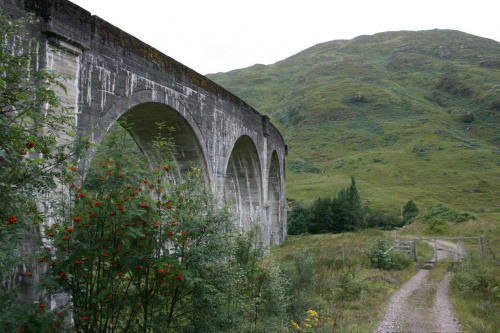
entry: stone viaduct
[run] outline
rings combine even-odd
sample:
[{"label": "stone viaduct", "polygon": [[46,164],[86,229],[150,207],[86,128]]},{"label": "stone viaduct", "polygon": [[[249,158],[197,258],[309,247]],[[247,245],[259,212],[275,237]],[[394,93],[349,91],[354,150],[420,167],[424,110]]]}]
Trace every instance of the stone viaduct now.
[{"label": "stone viaduct", "polygon": [[[71,79],[66,82],[67,94],[59,93],[74,109],[79,135],[90,135],[91,140],[98,143],[114,123],[125,115],[134,124],[130,131],[138,146],[147,154],[153,134],[157,133],[155,122],[164,122],[170,127],[175,127],[173,138],[176,145],[176,158],[179,170],[175,180],[181,180],[183,171],[193,166],[199,167],[214,192],[218,194],[227,202],[233,203],[242,232],[248,230],[255,224],[260,224],[262,246],[280,243],[286,234],[285,170],[286,147],[282,137],[266,116],[260,114],[240,99],[208,79],[102,19],[66,0],[0,0],[0,5],[5,15],[11,18],[19,18],[29,12],[34,12],[40,22],[30,33],[40,42],[39,65]],[[88,165],[92,157],[90,152],[81,165]]]}]

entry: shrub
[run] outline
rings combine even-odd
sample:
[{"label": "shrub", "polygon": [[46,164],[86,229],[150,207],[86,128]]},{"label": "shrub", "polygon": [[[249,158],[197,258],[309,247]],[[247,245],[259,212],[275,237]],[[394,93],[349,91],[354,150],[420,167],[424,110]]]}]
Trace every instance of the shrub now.
[{"label": "shrub", "polygon": [[334,326],[336,321],[331,316],[325,315],[323,313],[312,310],[308,310],[305,314],[305,318],[300,322],[300,324],[292,320],[291,319],[292,332],[323,332],[330,331],[329,327]]},{"label": "shrub", "polygon": [[460,264],[455,266],[454,270],[454,274],[450,282],[451,287],[453,292],[460,294],[463,296],[468,296],[480,290],[486,290],[491,288],[499,282],[495,275],[491,266],[486,260],[478,258],[474,256],[468,256]]},{"label": "shrub", "polygon": [[308,162],[302,161],[291,160],[288,164],[290,171],[297,173],[306,172],[311,173],[319,171],[319,167],[317,163]]},{"label": "shrub", "polygon": [[464,123],[471,123],[475,120],[475,116],[474,112],[468,111],[467,112],[463,112],[459,117],[459,120]]},{"label": "shrub", "polygon": [[411,259],[404,253],[398,251],[393,248],[391,251],[392,243],[384,240],[378,240],[367,250],[366,256],[369,261],[370,267],[377,268],[387,270],[394,269],[399,270],[405,268],[410,267],[412,263]]},{"label": "shrub", "polygon": [[460,97],[473,97],[474,93],[473,89],[465,86],[457,77],[452,76],[448,76],[443,78],[440,83],[435,88],[446,91],[452,95]]},{"label": "shrub", "polygon": [[405,224],[413,221],[418,214],[419,211],[417,206],[413,200],[410,200],[405,206],[403,210],[403,220]]},{"label": "shrub", "polygon": [[289,235],[299,235],[304,234],[308,232],[308,225],[311,219],[311,210],[309,206],[305,204],[301,201],[296,201],[292,203],[292,207],[293,205],[292,211],[287,214],[288,232]]},{"label": "shrub", "polygon": [[309,255],[304,251],[296,251],[294,255],[294,272],[289,272],[291,289],[290,296],[291,294],[289,309],[289,314],[294,318],[299,318],[308,309],[313,308],[316,304],[315,300],[311,298],[315,287],[316,269],[316,260],[310,255]]},{"label": "shrub", "polygon": [[303,114],[306,108],[306,103],[302,101],[303,102],[289,103],[286,108],[282,108],[277,110],[274,114],[277,120],[288,128],[290,129],[294,129],[302,122],[304,118]]},{"label": "shrub", "polygon": [[428,234],[442,234],[444,233],[446,229],[443,221],[432,221],[427,223],[428,226],[427,227],[424,231]]},{"label": "shrub", "polygon": [[380,227],[384,230],[393,230],[397,228],[399,228],[405,225],[406,223],[405,221],[401,219],[401,216],[397,213],[391,212],[386,214],[385,215],[385,219],[384,224]]},{"label": "shrub", "polygon": [[407,223],[403,220],[401,220],[400,216],[396,213],[385,213],[376,210],[374,211],[368,208],[365,211],[365,217],[364,217],[366,225],[371,228],[381,228],[385,230],[391,230],[401,227]]},{"label": "shrub", "polygon": [[345,165],[345,161],[343,159],[339,161],[333,168],[334,170],[337,169],[341,168]]},{"label": "shrub", "polygon": [[431,207],[424,213],[422,217],[424,221],[430,224],[442,224],[449,221],[459,223],[467,221],[476,219],[475,215],[471,213],[457,210],[453,209],[442,204],[438,204]]},{"label": "shrub", "polygon": [[345,103],[366,103],[370,102],[370,99],[368,98],[360,92],[357,92],[357,93],[346,95],[343,96],[342,101]]},{"label": "shrub", "polygon": [[418,145],[417,145],[412,148],[412,152],[416,153],[418,157],[419,156],[427,156],[430,149],[428,146]]},{"label": "shrub", "polygon": [[371,209],[366,209],[365,216],[365,222],[368,228],[376,228],[381,226],[384,225],[385,219],[385,215],[383,212],[379,211],[378,210],[374,211]]},{"label": "shrub", "polygon": [[[261,265],[260,272],[262,283],[261,287],[255,295],[253,306],[255,310],[254,325],[254,331],[285,332],[288,325],[288,314],[287,312],[290,300],[289,290],[290,286],[289,278],[285,275],[278,264],[272,261],[268,261]],[[237,330],[242,331],[247,327],[246,323]]]},{"label": "shrub", "polygon": [[334,287],[335,297],[341,300],[352,300],[360,298],[362,293],[366,287],[366,281],[360,277],[356,275],[356,270],[352,267],[345,267],[336,275],[336,279],[334,283]]},{"label": "shrub", "polygon": [[307,222],[305,217],[303,213],[300,213],[298,216],[290,218],[290,221],[288,225],[288,234],[291,235],[297,235],[306,234],[308,230],[307,226]]}]

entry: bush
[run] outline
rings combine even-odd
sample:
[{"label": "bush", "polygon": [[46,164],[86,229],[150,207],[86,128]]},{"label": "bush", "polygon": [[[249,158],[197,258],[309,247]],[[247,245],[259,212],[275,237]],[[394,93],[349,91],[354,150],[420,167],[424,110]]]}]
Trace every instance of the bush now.
[{"label": "bush", "polygon": [[459,117],[459,120],[464,123],[471,123],[475,120],[475,116],[474,112],[468,111],[467,112],[463,112]]},{"label": "bush", "polygon": [[307,107],[306,102],[302,101],[297,102],[292,102],[288,103],[286,108],[282,108],[275,111],[273,115],[275,116],[277,120],[288,128],[293,130],[303,121],[304,117],[304,112]]},{"label": "bush", "polygon": [[412,152],[416,153],[418,157],[419,156],[427,156],[430,149],[428,146],[421,145],[417,145],[412,148]]},{"label": "bush", "polygon": [[356,274],[356,270],[352,267],[344,268],[340,270],[336,277],[334,284],[334,296],[340,300],[352,300],[360,298],[364,289],[366,288],[366,281],[358,276]]},{"label": "bush", "polygon": [[290,171],[297,173],[306,172],[311,173],[319,171],[319,167],[317,163],[290,160],[288,164]]},{"label": "bush", "polygon": [[491,266],[486,260],[478,258],[474,256],[469,256],[462,261],[459,265],[455,266],[454,270],[454,274],[450,282],[451,287],[453,292],[457,293],[463,296],[469,296],[480,290],[487,290],[498,284],[498,278],[496,278]]},{"label": "bush", "polygon": [[410,200],[405,206],[403,210],[403,220],[405,224],[408,223],[412,222],[418,214],[419,211],[417,206],[413,200]]},{"label": "bush", "polygon": [[345,161],[343,159],[339,161],[333,168],[335,171],[335,169],[339,169],[343,167],[345,165]]},{"label": "bush", "polygon": [[435,88],[446,91],[454,96],[463,97],[473,97],[474,93],[473,89],[465,86],[462,81],[458,78],[453,76],[447,76],[442,79],[440,83]]},{"label": "bush", "polygon": [[384,230],[392,230],[401,227],[407,223],[401,220],[400,216],[396,213],[384,213],[380,211],[373,211],[370,209],[366,209],[365,216],[365,222],[368,227],[373,228],[380,228]]},{"label": "bush", "polygon": [[288,232],[289,235],[297,235],[306,234],[308,231],[308,225],[311,219],[311,212],[310,208],[301,201],[297,201],[292,203],[292,207],[293,205],[292,211],[287,214]]},{"label": "bush", "polygon": [[300,318],[303,313],[309,309],[314,307],[317,305],[315,300],[311,298],[315,287],[316,277],[316,262],[315,258],[304,251],[296,251],[294,255],[294,272],[289,272],[291,289],[290,294],[291,295],[289,309],[288,311],[292,318]]},{"label": "bush", "polygon": [[297,217],[293,218],[291,218],[289,223],[288,226],[288,234],[291,235],[299,235],[306,234],[308,230],[307,226],[307,222],[305,217],[303,213],[300,213]]},{"label": "bush", "polygon": [[[254,325],[254,331],[265,332],[263,331],[276,332],[285,332],[289,324],[287,312],[290,300],[289,290],[290,286],[289,278],[284,273],[276,262],[270,261],[262,265],[259,273],[262,280],[262,284],[258,294],[255,295],[255,299],[253,306],[255,310]],[[247,322],[243,325],[237,330],[242,331],[247,327]]]},{"label": "bush", "polygon": [[457,210],[453,209],[442,204],[438,204],[431,207],[424,213],[422,217],[424,221],[430,224],[442,224],[449,221],[459,223],[467,221],[476,219],[475,215],[471,213]]},{"label": "bush", "polygon": [[426,229],[425,230],[426,233],[431,234],[442,234],[444,233],[446,229],[445,228],[444,222],[440,222],[434,221],[433,222],[429,222],[427,223],[428,225]]},{"label": "bush", "polygon": [[392,243],[384,240],[378,240],[367,250],[366,256],[369,261],[370,266],[374,268],[382,269],[387,270],[394,269],[398,270],[410,267],[412,263],[411,259],[404,253],[398,251],[393,248],[391,251]]}]

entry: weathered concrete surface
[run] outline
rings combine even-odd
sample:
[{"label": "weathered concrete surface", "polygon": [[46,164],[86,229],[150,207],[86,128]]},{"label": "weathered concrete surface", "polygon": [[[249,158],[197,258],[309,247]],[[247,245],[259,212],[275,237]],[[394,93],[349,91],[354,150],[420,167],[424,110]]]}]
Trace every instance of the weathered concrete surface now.
[{"label": "weathered concrete surface", "polygon": [[[263,246],[281,242],[286,234],[285,181],[285,160],[286,148],[283,138],[267,117],[262,115],[238,98],[213,82],[100,18],[66,0],[0,0],[0,6],[7,16],[15,18],[25,15],[29,11],[33,11],[40,20],[39,26],[33,28],[32,35],[41,42],[39,65],[71,78],[66,82],[67,94],[59,93],[70,105],[74,105],[75,117],[80,136],[89,134],[92,140],[99,143],[113,123],[125,115],[134,124],[131,133],[140,147],[146,152],[155,130],[155,122],[163,121],[169,126],[175,127],[174,140],[177,146],[176,158],[181,171],[177,178],[182,178],[181,173],[192,165],[198,166],[204,173],[213,190],[228,202],[234,202],[241,230],[248,230],[255,224],[260,224]],[[87,166],[93,156],[89,154],[82,163]]]}]

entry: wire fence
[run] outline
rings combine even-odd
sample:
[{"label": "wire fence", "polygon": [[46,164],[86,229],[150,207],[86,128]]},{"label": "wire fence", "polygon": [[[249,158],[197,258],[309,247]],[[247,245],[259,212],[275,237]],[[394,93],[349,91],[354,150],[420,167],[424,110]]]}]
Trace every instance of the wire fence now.
[{"label": "wire fence", "polygon": [[[465,256],[476,256],[480,258],[491,258],[500,264],[500,254],[497,249],[500,249],[500,239],[491,239],[487,240],[485,236],[467,237],[443,237],[421,238],[395,239],[392,247],[386,252],[393,251],[401,251],[407,254],[415,261],[421,260],[423,247],[424,242],[434,248],[434,262],[438,259],[438,251],[448,252],[448,256],[457,261],[461,261]],[[373,247],[374,243],[342,244],[334,245],[330,243],[327,245],[322,242],[300,249],[313,256],[318,263],[325,266],[332,266],[336,267],[347,266],[358,264],[365,258],[369,249]],[[444,247],[440,241],[445,241],[454,245]],[[426,260],[433,258],[422,258]],[[289,256],[294,256],[290,252]]]},{"label": "wire fence", "polygon": [[492,257],[499,263],[500,263],[500,238],[485,238],[485,239],[487,243],[487,250],[491,252],[492,253]]},{"label": "wire fence", "polygon": [[334,264],[336,266],[340,266],[351,265],[357,263],[364,258],[369,248],[373,247],[373,243],[363,243],[361,244],[342,244],[338,246],[332,251],[330,259],[330,264]]},{"label": "wire fence", "polygon": [[425,242],[432,246],[434,250],[433,262],[438,260],[438,251],[441,251],[449,253],[446,257],[452,257],[458,262],[462,260],[466,256],[476,256],[480,258],[491,258],[498,262],[500,257],[496,249],[500,248],[494,244],[500,244],[497,239],[488,241],[485,236],[479,236],[469,237],[464,236],[460,237],[442,237],[416,238],[408,240],[394,240],[394,248],[405,252],[411,257],[416,260],[418,256],[419,243]]},{"label": "wire fence", "polygon": [[[313,256],[317,263],[323,266],[334,267],[349,266],[357,264],[363,260],[368,249],[373,246],[373,243],[345,244],[339,244],[335,245],[331,244],[326,245],[320,242],[318,244],[300,248],[300,251],[303,251],[307,254]],[[294,256],[294,252],[288,252],[289,260]]]}]

